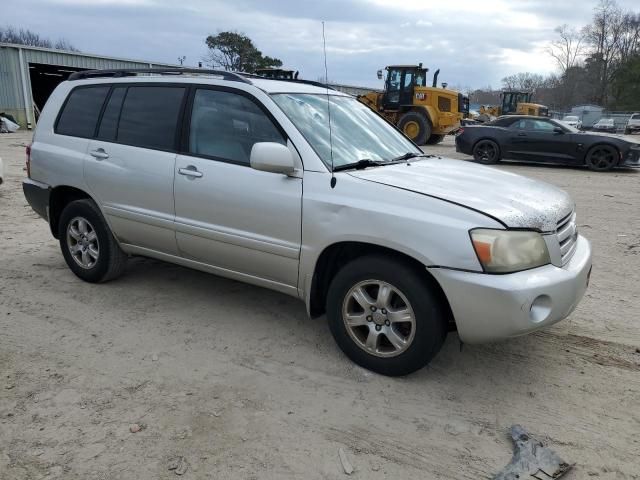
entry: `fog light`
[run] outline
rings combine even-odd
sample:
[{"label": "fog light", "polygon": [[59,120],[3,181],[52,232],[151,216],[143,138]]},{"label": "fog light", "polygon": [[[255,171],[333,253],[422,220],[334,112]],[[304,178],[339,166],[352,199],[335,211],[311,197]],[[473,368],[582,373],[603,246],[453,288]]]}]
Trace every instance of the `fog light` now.
[{"label": "fog light", "polygon": [[530,318],[534,323],[538,323],[542,322],[548,318],[551,312],[552,302],[551,298],[547,295],[539,295],[532,303],[530,309]]}]

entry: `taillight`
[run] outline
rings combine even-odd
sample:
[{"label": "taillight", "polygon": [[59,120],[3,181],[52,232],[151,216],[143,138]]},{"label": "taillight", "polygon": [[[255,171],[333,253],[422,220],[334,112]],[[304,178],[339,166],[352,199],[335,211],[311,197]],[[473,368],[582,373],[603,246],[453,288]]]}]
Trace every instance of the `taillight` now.
[{"label": "taillight", "polygon": [[457,136],[461,135],[464,131],[464,128],[460,127],[462,128],[459,128],[456,132],[456,136]]},{"label": "taillight", "polygon": [[31,160],[31,146],[30,144],[26,146],[26,166],[27,178],[31,178],[30,166]]}]

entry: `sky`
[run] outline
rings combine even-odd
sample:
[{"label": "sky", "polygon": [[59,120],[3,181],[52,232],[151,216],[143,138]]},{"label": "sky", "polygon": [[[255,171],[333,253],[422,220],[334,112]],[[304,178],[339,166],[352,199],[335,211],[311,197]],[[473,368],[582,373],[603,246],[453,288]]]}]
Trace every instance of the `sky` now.
[{"label": "sky", "polygon": [[[325,21],[328,79],[338,83],[375,87],[382,87],[375,73],[388,64],[423,64],[433,72],[440,68],[439,81],[463,88],[500,87],[502,77],[524,71],[546,74],[556,70],[553,60],[546,51],[550,40],[554,38],[554,28],[565,23],[579,28],[589,22],[598,0],[316,0],[178,0],[3,0],[0,24],[27,28],[52,39],[64,37],[82,51],[103,55],[170,63],[178,63],[178,57],[186,56],[185,65],[194,66],[205,57],[207,50],[204,40],[207,35],[232,30],[247,34],[264,54],[282,59],[285,67],[300,71],[301,78],[316,80],[324,76],[321,21]],[[637,0],[617,0],[621,8],[640,10]]]}]

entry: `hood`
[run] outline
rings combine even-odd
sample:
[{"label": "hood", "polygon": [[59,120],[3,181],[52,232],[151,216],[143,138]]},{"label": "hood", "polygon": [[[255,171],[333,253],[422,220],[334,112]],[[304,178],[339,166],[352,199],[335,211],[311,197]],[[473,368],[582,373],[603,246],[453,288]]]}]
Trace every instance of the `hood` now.
[{"label": "hood", "polygon": [[555,231],[558,221],[570,214],[575,205],[567,193],[549,184],[515,174],[465,161],[440,158],[426,158],[409,164],[405,163],[371,168],[348,172],[354,177],[438,198],[476,210],[494,218],[510,228],[527,228],[536,229],[546,232]]}]

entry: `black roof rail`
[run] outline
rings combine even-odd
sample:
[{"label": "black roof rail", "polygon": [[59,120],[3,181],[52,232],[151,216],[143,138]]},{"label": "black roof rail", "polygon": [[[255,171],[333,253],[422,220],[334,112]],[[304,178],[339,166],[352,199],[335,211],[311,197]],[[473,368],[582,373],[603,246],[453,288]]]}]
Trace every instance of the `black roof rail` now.
[{"label": "black roof rail", "polygon": [[221,76],[224,80],[236,81],[250,84],[252,82],[241,75],[237,73],[220,70],[216,70],[189,68],[168,67],[166,68],[149,68],[127,69],[86,70],[72,73],[68,78],[69,81],[96,78],[117,78],[133,76],[140,74],[162,74],[171,75],[194,74],[200,74]]},{"label": "black roof rail", "polygon": [[330,85],[321,82],[309,80],[299,79],[292,79],[270,78],[255,74],[242,72],[237,74],[245,77],[261,79],[265,80],[280,81],[286,82],[307,84],[323,88],[327,88],[331,90],[338,91]]}]

